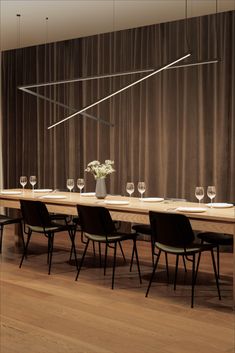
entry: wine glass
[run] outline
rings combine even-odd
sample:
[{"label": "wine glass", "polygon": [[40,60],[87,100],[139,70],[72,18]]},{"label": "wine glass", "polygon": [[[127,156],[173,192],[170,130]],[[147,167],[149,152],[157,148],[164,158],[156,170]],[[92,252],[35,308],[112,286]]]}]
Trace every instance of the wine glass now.
[{"label": "wine glass", "polygon": [[208,186],[207,189],[207,193],[208,197],[212,200],[211,201],[210,207],[212,208],[213,201],[213,197],[214,199],[216,195],[216,190],[215,186]]},{"label": "wine glass", "polygon": [[71,194],[71,192],[74,187],[74,179],[67,179],[67,188],[68,188],[70,192]]},{"label": "wine glass", "polygon": [[36,176],[30,176],[30,180],[29,178],[30,182],[31,186],[32,184],[32,191],[34,191],[34,187],[37,182],[37,180]]},{"label": "wine glass", "polygon": [[77,180],[77,187],[79,188],[80,192],[80,197],[81,195],[82,189],[83,189],[85,184],[84,179],[80,178],[78,179]]},{"label": "wine glass", "polygon": [[25,186],[27,183],[27,177],[25,176],[20,176],[20,183],[23,189],[23,193],[24,191]]},{"label": "wine glass", "polygon": [[195,191],[195,195],[199,202],[199,206],[201,201],[204,197],[204,188],[200,186],[201,187],[196,187]]},{"label": "wine glass", "polygon": [[138,182],[138,190],[141,195],[141,201],[143,197],[143,195],[146,189],[146,185],[145,182]]},{"label": "wine glass", "polygon": [[126,186],[126,190],[130,197],[131,197],[131,196],[134,191],[134,183],[132,182],[127,182]]}]

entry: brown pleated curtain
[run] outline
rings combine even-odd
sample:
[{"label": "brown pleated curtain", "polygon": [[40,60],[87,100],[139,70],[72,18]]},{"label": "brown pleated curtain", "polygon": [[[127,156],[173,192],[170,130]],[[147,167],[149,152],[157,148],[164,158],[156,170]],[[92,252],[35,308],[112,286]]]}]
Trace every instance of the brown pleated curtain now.
[{"label": "brown pleated curtain", "polygon": [[[18,187],[20,175],[38,175],[38,187],[66,188],[66,179],[83,177],[86,164],[95,159],[101,160],[114,159],[116,172],[107,178],[109,193],[124,194],[126,181],[145,181],[147,186],[146,196],[181,197],[195,201],[194,191],[196,185],[217,185],[217,201],[235,201],[235,111],[234,107],[235,95],[235,12],[225,12],[217,15],[217,23],[215,15],[189,19],[187,32],[185,21],[180,21],[138,28],[56,43],[9,51],[2,53],[3,170],[5,187]],[[87,111],[91,115],[112,123],[114,128],[95,120],[79,115],[51,130],[47,130],[47,126],[73,112],[143,76],[142,74],[58,85],[35,89],[36,92],[69,106],[70,110],[17,90],[17,86],[108,73],[160,67],[189,52],[193,52],[188,62],[212,59],[219,56],[220,60],[218,64],[205,65],[166,70],[158,74]],[[91,175],[85,174],[87,192],[94,190],[95,183]]]}]

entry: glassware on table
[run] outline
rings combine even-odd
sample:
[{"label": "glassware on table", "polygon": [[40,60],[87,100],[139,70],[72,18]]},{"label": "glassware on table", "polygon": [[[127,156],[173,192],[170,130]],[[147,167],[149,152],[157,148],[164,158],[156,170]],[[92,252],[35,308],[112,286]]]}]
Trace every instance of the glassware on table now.
[{"label": "glassware on table", "polygon": [[204,197],[204,187],[198,186],[200,187],[196,187],[195,191],[195,195],[199,202],[199,205],[201,201]]},{"label": "glassware on table", "polygon": [[138,190],[141,195],[141,200],[143,197],[143,195],[146,190],[146,186],[145,182],[138,182]]},{"label": "glassware on table", "polygon": [[30,176],[30,180],[29,178],[30,183],[32,186],[32,191],[34,191],[34,186],[36,185],[37,181],[37,180],[36,176]]},{"label": "glassware on table", "polygon": [[130,197],[131,197],[132,193],[133,193],[135,188],[134,187],[134,183],[132,182],[127,182],[126,186],[126,190]]},{"label": "glassware on table", "polygon": [[71,194],[71,192],[74,187],[74,179],[67,179],[67,188],[68,188],[70,192]]},{"label": "glassware on table", "polygon": [[208,186],[207,189],[207,195],[211,200],[210,208],[211,206],[212,208],[213,200],[215,198],[216,194],[216,190],[215,186]]},{"label": "glassware on table", "polygon": [[80,197],[81,195],[82,189],[83,189],[85,184],[84,179],[80,178],[78,178],[77,181],[77,187],[79,188],[80,192]]},{"label": "glassware on table", "polygon": [[20,183],[23,189],[24,192],[25,185],[27,184],[27,177],[25,176],[20,176]]}]

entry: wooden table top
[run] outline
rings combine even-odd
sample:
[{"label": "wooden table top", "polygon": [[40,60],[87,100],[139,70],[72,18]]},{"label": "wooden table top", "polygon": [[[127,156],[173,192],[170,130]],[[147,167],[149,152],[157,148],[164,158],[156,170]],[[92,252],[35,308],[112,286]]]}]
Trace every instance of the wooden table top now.
[{"label": "wooden table top", "polygon": [[[235,207],[225,208],[211,208],[201,202],[200,207],[198,203],[180,201],[164,200],[160,202],[150,202],[140,201],[140,198],[125,196],[117,196],[109,195],[103,200],[99,200],[94,196],[82,196],[78,193],[60,192],[59,191],[53,192],[33,192],[29,189],[25,189],[23,193],[21,189],[11,189],[11,191],[15,191],[22,192],[19,194],[3,194],[0,192],[0,206],[10,207],[5,204],[12,204],[12,208],[20,208],[19,199],[36,200],[42,201],[49,206],[56,205],[60,206],[62,211],[63,205],[67,211],[67,208],[74,208],[73,214],[76,214],[76,204],[102,206],[115,211],[123,211],[128,213],[147,214],[150,210],[164,212],[179,212],[185,214],[190,218],[203,219],[207,219],[216,221],[223,221],[235,224]],[[198,207],[203,208],[207,211],[198,213],[182,212],[177,210],[178,207]],[[108,201],[125,201],[129,204],[122,204],[118,205],[105,203]],[[48,198],[52,196],[60,196],[62,197],[57,199],[53,198]]]}]

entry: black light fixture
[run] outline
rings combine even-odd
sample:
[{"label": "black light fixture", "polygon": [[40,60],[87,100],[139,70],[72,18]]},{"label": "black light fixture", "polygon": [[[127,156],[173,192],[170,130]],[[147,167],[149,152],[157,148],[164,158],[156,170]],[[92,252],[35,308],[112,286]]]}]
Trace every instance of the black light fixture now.
[{"label": "black light fixture", "polygon": [[[64,108],[69,109],[73,111],[73,113],[48,127],[50,129],[80,114],[110,126],[115,126],[113,124],[89,114],[85,113],[85,111],[101,103],[139,83],[160,72],[164,70],[182,68],[201,65],[214,64],[218,62],[218,58],[211,59],[198,61],[194,62],[189,62],[183,63],[179,65],[174,65],[181,61],[182,61],[191,55],[189,47],[188,32],[188,0],[185,0],[185,9],[186,41],[188,52],[187,54],[159,68],[142,69],[123,72],[113,73],[102,75],[97,75],[77,78],[44,83],[34,84],[23,86],[17,87],[21,90],[55,104]],[[147,75],[121,88],[85,107],[79,110],[73,107],[69,106],[40,94],[37,93],[31,90],[33,88],[43,87],[47,86],[64,84],[76,82],[102,79],[107,78],[124,76],[136,74],[140,74],[143,73],[147,73]],[[216,8],[216,41],[218,41],[217,21],[218,1],[219,0],[215,0]],[[113,25],[115,30],[115,0],[113,0]],[[216,43],[217,47],[216,51],[218,52],[218,43]],[[47,29],[47,37],[48,35],[48,28]],[[48,20],[46,25],[48,26]]]}]

